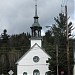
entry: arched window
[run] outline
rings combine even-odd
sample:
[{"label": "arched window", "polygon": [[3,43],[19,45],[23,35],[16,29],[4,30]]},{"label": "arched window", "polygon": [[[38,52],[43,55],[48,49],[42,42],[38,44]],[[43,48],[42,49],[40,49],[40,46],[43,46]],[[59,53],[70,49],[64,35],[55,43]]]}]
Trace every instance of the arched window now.
[{"label": "arched window", "polygon": [[27,75],[27,72],[24,72],[23,75]]},{"label": "arched window", "polygon": [[40,75],[39,69],[38,71],[37,69],[33,71],[33,75]]}]

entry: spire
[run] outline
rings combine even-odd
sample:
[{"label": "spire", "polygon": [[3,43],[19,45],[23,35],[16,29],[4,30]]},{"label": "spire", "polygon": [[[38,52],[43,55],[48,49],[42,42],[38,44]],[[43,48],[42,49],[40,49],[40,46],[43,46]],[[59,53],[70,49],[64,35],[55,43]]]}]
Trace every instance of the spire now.
[{"label": "spire", "polygon": [[35,17],[37,17],[37,0],[35,0]]},{"label": "spire", "polygon": [[34,22],[30,28],[31,28],[32,32],[32,37],[41,37],[41,30],[42,28],[39,23],[38,20],[39,17],[37,15],[37,0],[35,0],[35,11]]},{"label": "spire", "polygon": [[37,0],[35,0],[35,14],[34,19],[34,23],[38,23],[38,19],[39,17],[37,15]]}]

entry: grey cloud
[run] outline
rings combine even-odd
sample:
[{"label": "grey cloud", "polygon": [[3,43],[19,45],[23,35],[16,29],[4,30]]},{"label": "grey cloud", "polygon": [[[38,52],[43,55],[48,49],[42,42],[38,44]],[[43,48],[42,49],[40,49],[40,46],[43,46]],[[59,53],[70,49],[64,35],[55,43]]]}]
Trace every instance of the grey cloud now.
[{"label": "grey cloud", "polygon": [[[4,28],[5,28],[7,29],[9,34],[12,34],[26,32],[30,32],[30,27],[33,23],[34,19],[33,21],[34,13],[34,8],[35,10],[34,6],[35,2],[34,4],[34,0],[0,0],[0,32],[1,34]],[[46,25],[50,25],[54,23],[54,17],[57,17],[58,15],[61,11],[61,4],[62,0],[55,0],[57,1],[53,0],[38,0],[38,16],[40,17],[39,20],[41,26],[43,26],[43,32],[44,30]],[[74,14],[73,12],[74,4],[73,0],[68,0],[68,6],[69,14],[68,12],[69,16],[70,16]]]}]

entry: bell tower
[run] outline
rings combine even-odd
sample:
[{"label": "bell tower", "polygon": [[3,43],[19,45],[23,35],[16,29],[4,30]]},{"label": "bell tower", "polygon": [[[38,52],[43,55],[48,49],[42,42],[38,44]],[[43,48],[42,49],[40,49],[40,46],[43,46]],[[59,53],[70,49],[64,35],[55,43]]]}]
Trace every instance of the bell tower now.
[{"label": "bell tower", "polygon": [[41,39],[42,41],[41,35],[41,31],[42,27],[40,25],[38,21],[38,17],[39,18],[37,14],[37,0],[35,0],[35,16],[32,18],[34,18],[34,22],[30,28],[31,28],[31,36],[32,34],[30,41],[31,39],[31,48],[36,42],[40,47],[41,45]]}]

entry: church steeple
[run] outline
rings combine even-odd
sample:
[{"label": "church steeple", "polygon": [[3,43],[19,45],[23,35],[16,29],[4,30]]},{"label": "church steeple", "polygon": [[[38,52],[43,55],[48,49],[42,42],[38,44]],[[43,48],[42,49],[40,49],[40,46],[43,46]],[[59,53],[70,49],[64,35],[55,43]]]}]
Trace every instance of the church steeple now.
[{"label": "church steeple", "polygon": [[34,19],[34,23],[37,23],[38,22],[38,18],[39,18],[37,15],[37,1],[35,4],[35,14]]},{"label": "church steeple", "polygon": [[33,37],[41,37],[41,30],[42,28],[39,23],[38,20],[39,17],[37,15],[37,0],[35,2],[35,11],[34,22],[30,28],[31,28],[32,36]]}]

